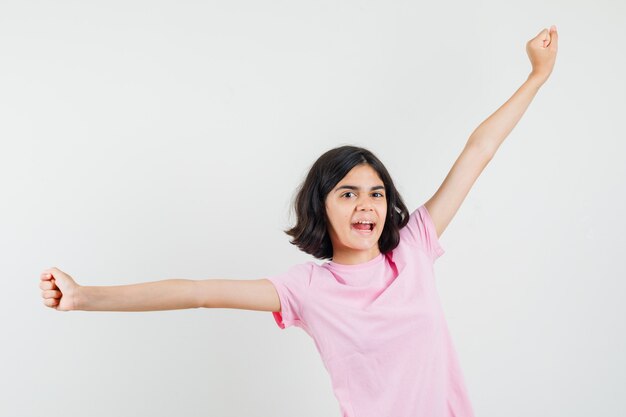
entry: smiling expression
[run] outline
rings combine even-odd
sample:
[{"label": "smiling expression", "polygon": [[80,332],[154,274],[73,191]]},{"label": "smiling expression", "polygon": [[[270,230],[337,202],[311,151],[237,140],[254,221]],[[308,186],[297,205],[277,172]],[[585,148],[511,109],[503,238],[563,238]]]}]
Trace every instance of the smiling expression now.
[{"label": "smiling expression", "polygon": [[[382,181],[376,171],[369,164],[361,164],[354,167],[327,195],[325,203],[328,222],[328,231],[333,247],[333,262],[344,264],[355,264],[367,262],[380,254],[378,242],[383,230],[387,212],[386,191]],[[357,222],[364,223],[372,223],[366,231],[366,226],[355,226]]]}]

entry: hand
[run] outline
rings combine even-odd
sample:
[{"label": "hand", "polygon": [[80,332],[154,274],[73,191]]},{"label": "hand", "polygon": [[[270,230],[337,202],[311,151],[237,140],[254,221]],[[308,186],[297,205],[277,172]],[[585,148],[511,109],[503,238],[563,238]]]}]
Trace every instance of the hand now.
[{"label": "hand", "polygon": [[529,77],[534,77],[542,84],[547,80],[551,73],[555,63],[558,46],[558,35],[556,30],[556,26],[552,25],[550,30],[544,29],[534,38],[528,41],[526,45],[526,50],[532,65],[532,71]]},{"label": "hand", "polygon": [[42,297],[46,306],[53,308],[59,311],[69,311],[77,309],[76,301],[76,295],[80,287],[70,276],[56,268],[50,268],[43,271],[41,275],[41,280],[40,287],[42,290]]}]

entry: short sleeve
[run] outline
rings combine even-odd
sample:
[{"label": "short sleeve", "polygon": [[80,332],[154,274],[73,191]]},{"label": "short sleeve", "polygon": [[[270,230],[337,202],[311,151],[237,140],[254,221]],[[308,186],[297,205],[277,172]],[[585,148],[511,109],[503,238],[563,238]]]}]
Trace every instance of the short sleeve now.
[{"label": "short sleeve", "polygon": [[434,223],[428,211],[423,204],[411,213],[407,224],[401,231],[401,239],[405,239],[411,243],[423,249],[432,258],[433,262],[445,252],[438,239]]},{"label": "short sleeve", "polygon": [[277,325],[282,329],[295,325],[301,328],[303,323],[302,314],[313,266],[311,262],[300,264],[291,267],[283,274],[267,277],[267,278],[274,286],[279,296],[281,308],[281,312],[272,312]]}]

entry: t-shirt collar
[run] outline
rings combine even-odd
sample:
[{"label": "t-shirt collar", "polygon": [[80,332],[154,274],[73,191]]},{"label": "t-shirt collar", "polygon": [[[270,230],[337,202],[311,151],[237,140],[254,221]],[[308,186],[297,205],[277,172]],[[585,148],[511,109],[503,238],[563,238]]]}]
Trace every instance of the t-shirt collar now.
[{"label": "t-shirt collar", "polygon": [[379,253],[379,255],[372,259],[366,262],[357,264],[350,264],[352,265],[345,264],[341,264],[330,261],[327,263],[329,267],[335,270],[350,271],[362,269],[370,267],[375,265],[381,262],[384,258],[384,254]]}]

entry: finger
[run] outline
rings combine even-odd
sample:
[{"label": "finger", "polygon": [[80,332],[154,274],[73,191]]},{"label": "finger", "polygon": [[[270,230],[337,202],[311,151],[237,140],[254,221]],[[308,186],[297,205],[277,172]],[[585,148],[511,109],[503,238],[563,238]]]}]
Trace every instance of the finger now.
[{"label": "finger", "polygon": [[551,39],[550,33],[548,29],[544,29],[543,40],[543,47],[547,47],[550,45]]},{"label": "finger", "polygon": [[549,42],[549,33],[548,29],[542,29],[534,39],[534,43],[535,43],[542,46],[546,46],[544,41],[548,40]]},{"label": "finger", "polygon": [[54,267],[49,267],[51,268],[47,268],[42,271],[44,273],[50,274],[54,275],[56,273],[61,272],[58,268]]},{"label": "finger", "polygon": [[50,280],[52,281],[41,281],[40,284],[40,289],[45,290],[57,290],[59,289],[54,280]]},{"label": "finger", "polygon": [[44,305],[48,306],[49,307],[53,307],[57,305],[59,301],[60,300],[56,299],[52,298],[53,299],[44,299],[43,301]]},{"label": "finger", "polygon": [[46,290],[42,291],[42,297],[45,299],[55,298],[59,298],[63,295],[62,294],[60,291],[56,290]]},{"label": "finger", "polygon": [[555,24],[550,29],[551,40],[550,47],[552,49],[556,50],[558,46],[558,35]]},{"label": "finger", "polygon": [[41,290],[46,290],[57,289],[54,287],[56,287],[52,282],[48,281],[42,281],[39,286]]},{"label": "finger", "polygon": [[51,273],[45,271],[40,275],[41,280],[48,280],[52,279],[52,277]]}]

